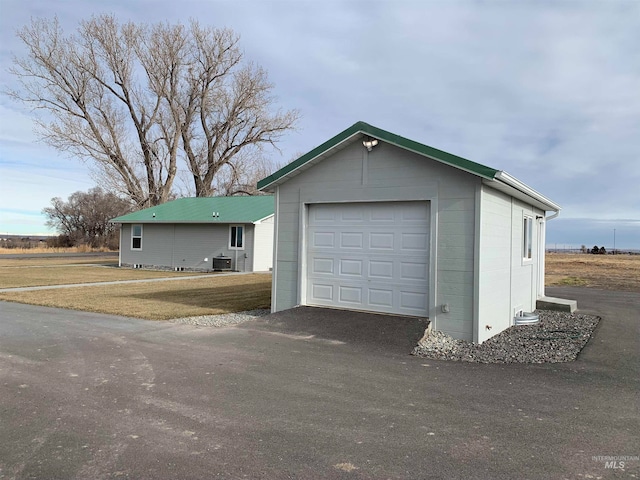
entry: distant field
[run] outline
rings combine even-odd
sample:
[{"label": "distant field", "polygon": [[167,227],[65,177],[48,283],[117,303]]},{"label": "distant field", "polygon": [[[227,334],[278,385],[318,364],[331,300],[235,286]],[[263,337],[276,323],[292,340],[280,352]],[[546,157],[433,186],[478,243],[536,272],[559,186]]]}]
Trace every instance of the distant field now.
[{"label": "distant field", "polygon": [[20,267],[48,267],[56,265],[91,265],[118,266],[118,256],[99,256],[77,257],[37,257],[13,258],[0,254],[0,269],[7,267],[11,268]]},{"label": "distant field", "polygon": [[546,254],[546,275],[545,282],[547,286],[579,286],[610,290],[640,292],[640,255],[603,255],[581,254]]},{"label": "distant field", "polygon": [[59,253],[76,253],[99,252],[107,252],[110,250],[104,249],[95,249],[85,246],[80,247],[67,247],[63,248],[49,247],[20,248],[10,248],[0,247],[0,255],[5,254],[24,254]]}]

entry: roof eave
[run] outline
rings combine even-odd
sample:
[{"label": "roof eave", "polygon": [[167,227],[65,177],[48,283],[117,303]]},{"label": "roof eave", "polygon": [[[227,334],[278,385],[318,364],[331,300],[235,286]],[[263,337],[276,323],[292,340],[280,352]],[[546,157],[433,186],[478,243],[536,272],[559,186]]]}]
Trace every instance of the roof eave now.
[{"label": "roof eave", "polygon": [[362,132],[362,126],[363,122],[357,122],[357,123],[318,146],[269,176],[257,182],[258,191],[273,192],[273,187],[285,182],[288,178],[297,174],[315,163],[321,158],[328,156],[328,154],[351,140],[356,135]]},{"label": "roof eave", "polygon": [[538,192],[511,175],[504,171],[498,171],[493,179],[484,179],[482,182],[491,187],[501,191],[535,206],[545,211],[550,211],[556,214],[560,213],[561,207],[557,204]]}]

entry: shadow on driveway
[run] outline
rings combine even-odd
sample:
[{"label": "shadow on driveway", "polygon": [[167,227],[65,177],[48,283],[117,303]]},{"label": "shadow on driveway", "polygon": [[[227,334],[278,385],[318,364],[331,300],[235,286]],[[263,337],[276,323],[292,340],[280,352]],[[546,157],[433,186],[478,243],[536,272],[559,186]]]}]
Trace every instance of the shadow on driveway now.
[{"label": "shadow on driveway", "polygon": [[255,321],[244,323],[240,327],[255,330],[267,331],[299,336],[306,336],[348,344],[354,347],[403,355],[408,355],[419,341],[429,323],[426,318],[415,318],[313,307],[299,307],[272,314]]}]

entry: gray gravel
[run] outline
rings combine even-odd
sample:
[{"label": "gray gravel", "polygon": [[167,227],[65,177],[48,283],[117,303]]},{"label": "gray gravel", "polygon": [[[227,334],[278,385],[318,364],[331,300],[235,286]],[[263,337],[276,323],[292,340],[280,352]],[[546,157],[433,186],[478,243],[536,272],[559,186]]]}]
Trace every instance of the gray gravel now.
[{"label": "gray gravel", "polygon": [[174,319],[170,320],[175,323],[203,326],[207,326],[220,327],[236,325],[248,321],[270,314],[270,309],[257,309],[254,310],[217,315],[212,315],[188,317]]},{"label": "gray gravel", "polygon": [[[539,311],[540,323],[532,325],[513,326],[480,344],[457,340],[440,331],[432,331],[423,337],[411,353],[416,356],[433,359],[473,362],[478,363],[553,363],[574,361],[590,338],[600,319],[598,316],[548,311]],[[267,308],[226,314],[188,317],[173,319],[173,323],[218,327],[232,326],[268,315],[271,312]]]},{"label": "gray gravel", "polygon": [[596,316],[549,311],[539,311],[540,323],[533,325],[513,326],[487,340],[482,345],[454,339],[443,332],[430,331],[413,350],[412,354],[424,358],[482,363],[550,363],[567,362],[575,360],[590,338],[600,319]]}]

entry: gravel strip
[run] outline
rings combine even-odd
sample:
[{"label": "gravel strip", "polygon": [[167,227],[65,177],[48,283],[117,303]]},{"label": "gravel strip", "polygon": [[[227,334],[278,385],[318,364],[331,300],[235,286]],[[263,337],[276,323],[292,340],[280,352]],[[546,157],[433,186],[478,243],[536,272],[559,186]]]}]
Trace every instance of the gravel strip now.
[{"label": "gravel strip", "polygon": [[454,339],[443,332],[433,331],[425,335],[411,353],[424,358],[482,363],[554,363],[574,361],[591,336],[601,318],[596,316],[549,311],[539,311],[540,323],[532,325],[513,326],[479,344]]},{"label": "gravel strip", "polygon": [[179,318],[170,320],[171,322],[176,323],[203,326],[223,327],[235,325],[267,315],[270,313],[270,309],[258,309],[254,310],[226,314],[198,316]]}]

